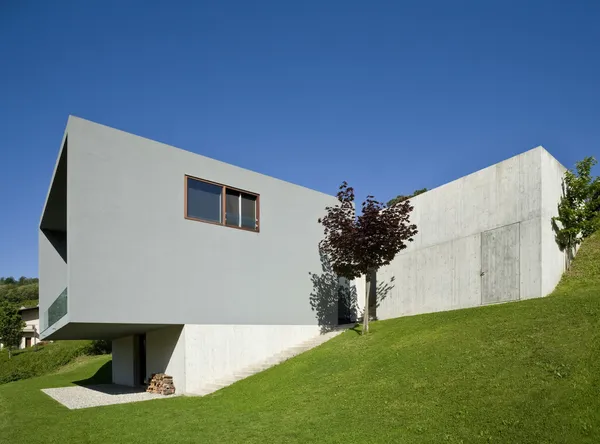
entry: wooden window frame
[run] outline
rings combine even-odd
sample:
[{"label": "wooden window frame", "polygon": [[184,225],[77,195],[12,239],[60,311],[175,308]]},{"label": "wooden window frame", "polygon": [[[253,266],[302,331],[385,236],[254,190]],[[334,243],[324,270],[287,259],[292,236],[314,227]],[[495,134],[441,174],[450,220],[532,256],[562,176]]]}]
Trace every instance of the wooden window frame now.
[{"label": "wooden window frame", "polygon": [[[260,231],[260,194],[237,188],[189,175],[185,174],[184,177],[184,218],[188,220],[196,221],[250,232],[259,233]],[[194,180],[213,185],[219,186],[222,188],[221,193],[221,222],[217,222],[188,216],[188,179]],[[255,229],[231,225],[226,225],[226,198],[227,190],[235,191],[256,197],[256,206],[255,213],[256,225]]]}]

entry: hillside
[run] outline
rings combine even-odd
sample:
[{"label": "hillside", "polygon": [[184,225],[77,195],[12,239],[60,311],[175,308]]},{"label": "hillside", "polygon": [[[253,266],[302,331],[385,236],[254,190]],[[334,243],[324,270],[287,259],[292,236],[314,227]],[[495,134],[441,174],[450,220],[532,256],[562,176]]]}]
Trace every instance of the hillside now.
[{"label": "hillside", "polygon": [[9,359],[7,351],[5,350],[0,351],[0,384],[38,376],[50,373],[71,362],[78,357],[83,355],[96,354],[93,345],[92,341],[59,341],[57,342],[19,350],[13,350],[11,359]]},{"label": "hillside", "polygon": [[23,306],[32,307],[38,305],[39,293],[39,283],[37,278],[30,278],[22,277],[18,280],[12,277],[0,277],[0,302],[5,301],[13,303],[19,306]]},{"label": "hillside", "polygon": [[479,308],[410,317],[373,323],[368,338],[350,331],[299,357],[203,398],[181,398],[73,411],[69,411],[40,392],[40,388],[65,385],[94,376],[107,376],[111,371],[103,356],[58,374],[0,386],[0,435],[10,443],[109,442],[163,443],[168,442],[293,442],[496,443],[600,443],[600,236],[596,235],[585,242],[570,271],[553,294],[547,298]]}]

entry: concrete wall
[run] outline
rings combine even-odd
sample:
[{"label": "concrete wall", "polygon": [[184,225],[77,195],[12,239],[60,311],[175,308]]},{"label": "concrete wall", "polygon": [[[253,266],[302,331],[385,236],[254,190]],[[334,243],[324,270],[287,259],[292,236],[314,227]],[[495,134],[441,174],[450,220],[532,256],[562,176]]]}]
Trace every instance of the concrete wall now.
[{"label": "concrete wall", "polygon": [[378,272],[378,282],[389,282],[394,287],[380,303],[377,314],[380,319],[538,297],[548,294],[556,285],[562,272],[563,255],[557,248],[550,225],[550,218],[556,214],[556,206],[560,197],[560,183],[564,169],[542,146],[454,181],[411,199],[414,208],[411,221],[417,224],[419,232],[412,243],[387,266]]},{"label": "concrete wall", "polygon": [[[147,379],[153,373],[167,373],[173,377],[177,393],[195,393],[205,384],[214,382],[253,365],[260,363],[282,351],[319,336],[320,332],[319,326],[269,325],[175,325],[146,332],[146,375]],[[136,361],[136,344],[137,336],[128,336],[113,341],[113,383],[127,385],[135,385],[138,372]]]},{"label": "concrete wall", "polygon": [[558,214],[557,207],[563,194],[562,184],[564,175],[567,169],[554,159],[545,149],[542,153],[542,214],[541,227],[542,249],[542,293],[547,294],[554,289],[566,267],[566,258],[564,252],[561,252],[555,241],[555,234],[552,228],[551,217]]},{"label": "concrete wall", "polygon": [[318,326],[267,325],[185,325],[185,334],[186,388],[189,393],[193,393],[206,384],[227,376],[252,365],[257,364],[278,353],[288,348],[306,341],[320,334]]},{"label": "concrete wall", "polygon": [[42,330],[46,327],[45,323],[45,319],[48,308],[68,285],[68,271],[67,264],[50,241],[45,233],[39,230],[38,234],[39,244],[38,253],[39,251],[39,310]]},{"label": "concrete wall", "polygon": [[418,225],[419,233],[404,253],[456,239],[473,235],[517,222],[528,220],[540,216],[541,198],[541,155],[543,148],[539,147],[441,186],[411,199],[414,209],[410,219]]},{"label": "concrete wall", "polygon": [[135,373],[135,336],[128,336],[112,341],[112,377],[113,383],[130,386],[134,386],[136,382]]},{"label": "concrete wall", "polygon": [[173,377],[173,381],[176,388],[176,393],[186,393],[186,371],[185,361],[186,347],[185,343],[184,326],[177,325],[146,332],[146,377],[149,378],[152,373],[165,373]]},{"label": "concrete wall", "polygon": [[[47,327],[47,310],[68,285],[68,247],[66,234],[68,229],[68,159],[67,135],[65,131],[42,213],[38,233],[39,287],[40,328],[44,331]],[[61,325],[68,321],[68,315],[61,318]]]},{"label": "concrete wall", "polygon": [[[172,324],[231,324],[316,325],[317,319],[310,306],[309,297],[313,290],[309,272],[319,273],[322,269],[317,246],[324,230],[317,222],[326,207],[337,202],[334,197],[172,147],[76,118],[70,118],[67,129],[69,144],[69,315],[71,322],[151,323]],[[260,234],[184,219],[184,174],[202,178],[260,194]]]}]

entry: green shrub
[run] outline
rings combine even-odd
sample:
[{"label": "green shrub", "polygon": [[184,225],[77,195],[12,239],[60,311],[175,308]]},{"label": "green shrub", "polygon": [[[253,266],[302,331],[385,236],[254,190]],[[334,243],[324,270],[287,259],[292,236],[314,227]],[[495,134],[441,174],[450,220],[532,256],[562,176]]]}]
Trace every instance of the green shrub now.
[{"label": "green shrub", "polygon": [[91,341],[87,350],[86,351],[86,355],[95,355],[110,354],[112,350],[112,342],[108,340],[94,340]]},{"label": "green shrub", "polygon": [[38,376],[49,373],[69,363],[79,356],[90,354],[91,345],[91,341],[59,341],[51,344],[19,350],[16,350],[11,359],[8,358],[8,353],[3,350],[0,354],[0,384]]}]

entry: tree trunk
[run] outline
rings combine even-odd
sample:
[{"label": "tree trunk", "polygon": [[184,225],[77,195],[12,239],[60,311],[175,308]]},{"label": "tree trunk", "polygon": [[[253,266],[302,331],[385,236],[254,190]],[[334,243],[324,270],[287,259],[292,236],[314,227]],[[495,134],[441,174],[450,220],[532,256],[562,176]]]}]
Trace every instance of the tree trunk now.
[{"label": "tree trunk", "polygon": [[566,249],[566,268],[567,272],[571,267],[571,264],[575,254],[574,254],[576,247],[576,245],[572,245],[572,243],[569,243],[568,247]]},{"label": "tree trunk", "polygon": [[370,274],[367,274],[366,278],[365,293],[365,304],[363,320],[363,327],[362,334],[364,335],[368,333],[369,329],[369,301],[371,281],[370,278]]},{"label": "tree trunk", "polygon": [[11,348],[10,346],[6,347],[8,348],[8,356],[10,360],[12,356],[11,352]]}]

